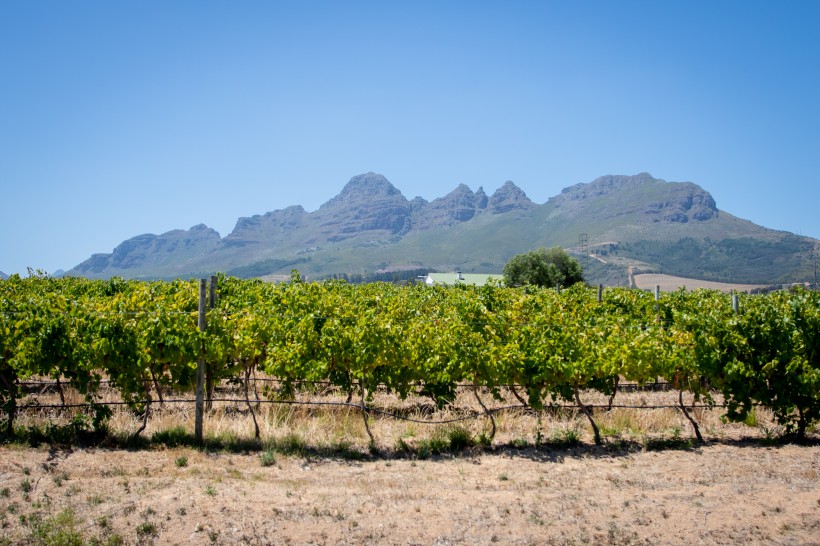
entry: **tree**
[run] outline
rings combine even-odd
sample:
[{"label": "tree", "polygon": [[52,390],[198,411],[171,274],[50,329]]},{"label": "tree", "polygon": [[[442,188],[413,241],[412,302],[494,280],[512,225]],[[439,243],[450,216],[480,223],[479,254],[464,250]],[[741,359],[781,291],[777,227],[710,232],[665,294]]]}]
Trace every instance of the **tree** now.
[{"label": "tree", "polygon": [[504,280],[507,286],[513,286],[532,285],[544,287],[568,286],[583,281],[582,269],[579,263],[560,247],[554,247],[549,249],[542,248],[523,254],[513,256],[503,269]]}]

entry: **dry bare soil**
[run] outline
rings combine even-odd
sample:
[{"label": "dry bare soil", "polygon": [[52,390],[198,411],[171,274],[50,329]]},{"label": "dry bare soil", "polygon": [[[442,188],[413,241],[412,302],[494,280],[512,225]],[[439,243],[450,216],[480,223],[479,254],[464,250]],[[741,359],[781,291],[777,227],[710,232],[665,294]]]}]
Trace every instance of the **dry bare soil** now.
[{"label": "dry bare soil", "polygon": [[765,288],[767,285],[751,284],[724,283],[694,279],[661,274],[645,273],[634,275],[634,281],[637,288],[648,290],[654,290],[656,286],[660,286],[661,291],[667,292],[674,291],[683,288],[690,290],[701,288],[728,292],[732,291],[749,292],[759,288]]},{"label": "dry bare soil", "polygon": [[114,544],[713,544],[820,544],[820,444],[768,446],[758,441],[724,439],[691,449],[647,451],[638,447],[615,449],[584,446],[562,449],[478,449],[422,460],[388,454],[359,461],[330,456],[278,455],[263,466],[260,453],[213,453],[187,448],[139,450],[75,449],[62,450],[8,446],[0,448],[0,544],[59,543],[45,541],[61,531],[70,536],[82,536],[85,543]]}]

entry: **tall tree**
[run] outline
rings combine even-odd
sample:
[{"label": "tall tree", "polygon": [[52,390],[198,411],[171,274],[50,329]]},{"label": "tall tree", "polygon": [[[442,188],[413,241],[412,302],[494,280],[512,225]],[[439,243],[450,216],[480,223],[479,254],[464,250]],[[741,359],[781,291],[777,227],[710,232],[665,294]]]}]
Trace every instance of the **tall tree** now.
[{"label": "tall tree", "polygon": [[503,268],[504,279],[507,286],[534,285],[544,287],[568,286],[583,281],[582,269],[579,263],[559,246],[548,249],[542,248],[526,253],[513,256]]}]

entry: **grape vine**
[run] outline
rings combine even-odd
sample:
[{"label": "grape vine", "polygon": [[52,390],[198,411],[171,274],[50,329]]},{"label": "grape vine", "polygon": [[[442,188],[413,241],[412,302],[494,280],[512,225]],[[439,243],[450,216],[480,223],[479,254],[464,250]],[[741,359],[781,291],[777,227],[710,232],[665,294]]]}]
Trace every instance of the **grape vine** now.
[{"label": "grape vine", "polygon": [[147,282],[118,279],[102,281],[34,275],[0,280],[0,404],[5,420],[5,435],[13,433],[21,382],[34,377],[48,378],[77,389],[93,409],[95,426],[103,426],[111,411],[99,402],[100,380],[108,379],[124,401],[147,420],[152,403],[163,404],[163,391],[191,392],[199,359],[206,360],[210,384],[238,376],[244,382],[246,399],[250,408],[249,377],[260,371],[279,380],[279,387],[264,394],[288,400],[304,382],[324,381],[364,405],[380,387],[403,398],[418,391],[430,396],[439,407],[452,402],[458,385],[471,385],[481,405],[483,394],[500,400],[511,391],[519,403],[537,410],[554,400],[575,401],[582,410],[600,441],[592,410],[583,402],[584,392],[596,391],[613,397],[620,380],[644,385],[662,378],[679,390],[680,407],[701,440],[696,421],[686,410],[683,396],[712,405],[714,392],[722,394],[728,419],[742,421],[755,405],[767,406],[789,433],[801,438],[820,417],[820,293],[799,289],[763,295],[740,295],[740,312],[733,312],[730,295],[704,290],[671,292],[656,301],[650,292],[607,287],[600,302],[596,291],[579,284],[562,291],[489,285],[482,287],[398,286],[382,283],[351,285],[341,281],[272,284],[220,276],[217,304],[208,311],[206,332],[197,328],[198,286],[195,281]]}]

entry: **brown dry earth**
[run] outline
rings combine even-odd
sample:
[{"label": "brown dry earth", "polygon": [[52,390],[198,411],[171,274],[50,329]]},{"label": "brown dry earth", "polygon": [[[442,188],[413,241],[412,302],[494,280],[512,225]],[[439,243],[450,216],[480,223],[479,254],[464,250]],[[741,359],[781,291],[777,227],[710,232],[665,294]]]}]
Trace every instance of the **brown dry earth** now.
[{"label": "brown dry earth", "polygon": [[690,450],[615,451],[585,446],[566,450],[502,449],[421,460],[384,458],[362,461],[277,455],[275,465],[262,466],[259,454],[207,453],[186,448],[143,451],[83,449],[64,451],[10,447],[0,447],[0,544],[31,544],[31,526],[20,521],[36,512],[47,518],[71,508],[77,530],[90,542],[122,538],[125,544],[704,544],[820,544],[820,445],[763,446],[758,442],[723,440]]}]

